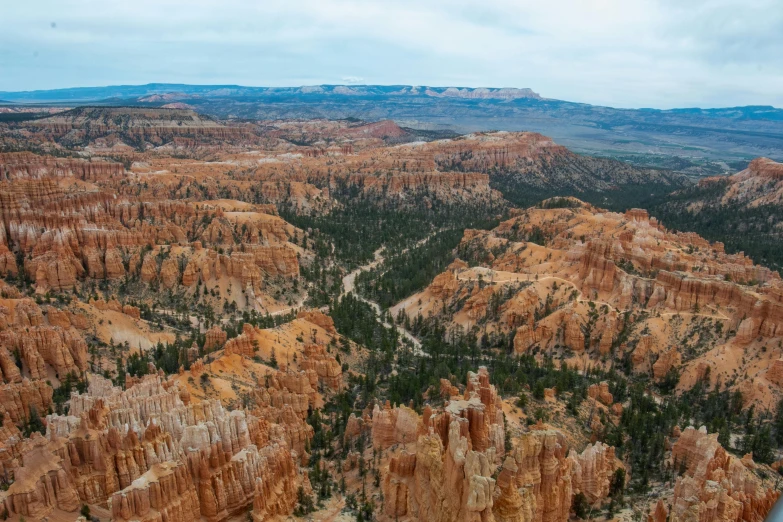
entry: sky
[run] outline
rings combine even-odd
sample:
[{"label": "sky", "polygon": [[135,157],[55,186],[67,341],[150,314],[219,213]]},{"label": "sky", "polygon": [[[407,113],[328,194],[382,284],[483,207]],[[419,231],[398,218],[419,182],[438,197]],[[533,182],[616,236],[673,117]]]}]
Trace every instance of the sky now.
[{"label": "sky", "polygon": [[26,0],[0,1],[0,91],[9,91],[160,82],[262,86],[293,86],[323,84],[401,84],[439,86],[530,87],[544,97],[618,107],[721,107],[743,105],[772,105],[783,108],[783,4],[781,0],[225,0]]}]

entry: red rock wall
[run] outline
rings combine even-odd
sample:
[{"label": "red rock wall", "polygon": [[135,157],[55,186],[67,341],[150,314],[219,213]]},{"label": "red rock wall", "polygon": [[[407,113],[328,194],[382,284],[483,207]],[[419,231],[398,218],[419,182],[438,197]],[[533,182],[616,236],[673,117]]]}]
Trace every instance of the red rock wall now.
[{"label": "red rock wall", "polygon": [[683,476],[677,477],[670,516],[670,520],[683,520],[748,522],[763,521],[781,493],[772,487],[765,487],[762,482],[749,468],[754,466],[751,459],[747,457],[740,460],[728,454],[717,441],[717,434],[708,435],[705,428],[698,430],[689,426],[680,436],[673,446],[672,453],[675,469],[683,464],[687,470]]}]

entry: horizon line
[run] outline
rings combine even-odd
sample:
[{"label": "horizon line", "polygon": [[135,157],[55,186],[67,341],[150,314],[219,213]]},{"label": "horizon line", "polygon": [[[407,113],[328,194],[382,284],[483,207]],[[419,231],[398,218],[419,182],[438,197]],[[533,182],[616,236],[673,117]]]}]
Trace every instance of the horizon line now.
[{"label": "horizon line", "polygon": [[[396,83],[392,84],[354,83],[318,83],[312,84],[275,86],[263,85],[247,85],[228,83],[193,83],[171,82],[149,82],[134,84],[85,85],[44,89],[34,89],[10,91],[8,90],[0,91],[0,96],[7,95],[19,95],[41,93],[51,93],[59,91],[119,88],[128,88],[153,86],[212,87],[228,87],[252,89],[298,89],[310,87],[345,87],[349,88],[372,87],[383,87],[390,88],[399,87],[441,89],[463,89],[476,90],[480,89],[529,91],[534,95],[527,98],[539,101],[554,101],[594,107],[605,107],[620,110],[639,110],[672,111],[693,109],[708,110],[759,107],[779,110],[783,109],[774,105],[760,104],[702,107],[703,106],[676,107],[665,109],[653,107],[613,107],[615,106],[572,101],[545,97],[530,87],[510,87],[482,86],[476,87],[452,85],[433,85]],[[111,98],[91,98],[67,100],[63,99],[57,99],[37,101],[17,101],[0,99],[0,104],[8,103],[16,105],[31,104],[42,105],[48,103],[62,103],[70,101],[77,103],[92,101],[110,100]],[[346,94],[336,93],[335,96],[350,96]],[[305,94],[319,94],[317,93],[301,93]]]}]

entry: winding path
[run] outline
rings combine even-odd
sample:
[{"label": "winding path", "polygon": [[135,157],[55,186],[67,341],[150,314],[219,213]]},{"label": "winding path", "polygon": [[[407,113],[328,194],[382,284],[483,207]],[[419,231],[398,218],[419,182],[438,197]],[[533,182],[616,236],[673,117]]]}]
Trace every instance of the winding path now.
[{"label": "winding path", "polygon": [[[421,343],[416,337],[403,327],[397,325],[393,325],[384,319],[381,308],[377,302],[365,298],[355,291],[355,280],[358,275],[363,272],[368,271],[380,265],[385,259],[382,254],[385,247],[381,247],[374,252],[372,261],[357,268],[348,274],[342,279],[343,285],[343,289],[340,298],[352,292],[360,300],[371,306],[385,327],[390,328],[396,328],[401,334],[405,338],[411,342],[414,348],[414,354],[418,356],[428,356],[427,353],[421,350]],[[412,246],[405,249],[400,253],[404,253],[413,248],[420,246],[428,241],[434,234],[434,232],[419,241]]]},{"label": "winding path", "polygon": [[[302,309],[306,300],[310,294],[305,290],[300,298],[297,303],[291,306],[284,308],[271,312],[267,311],[268,315],[273,317],[276,316],[284,315],[288,313]],[[261,306],[265,309],[265,307]]]}]

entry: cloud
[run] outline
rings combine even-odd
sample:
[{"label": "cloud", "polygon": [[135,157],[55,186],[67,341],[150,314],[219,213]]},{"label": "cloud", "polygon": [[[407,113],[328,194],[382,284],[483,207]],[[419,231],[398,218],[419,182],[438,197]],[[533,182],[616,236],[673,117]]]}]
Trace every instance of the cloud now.
[{"label": "cloud", "polygon": [[547,97],[618,106],[719,106],[749,104],[783,105],[783,15],[777,0],[536,0],[428,0],[285,0],[246,1],[242,0],[137,0],[131,3],[90,0],[41,0],[33,2],[3,2],[0,6],[0,90],[156,82],[227,83],[276,86],[321,83],[349,83],[531,87]]}]

